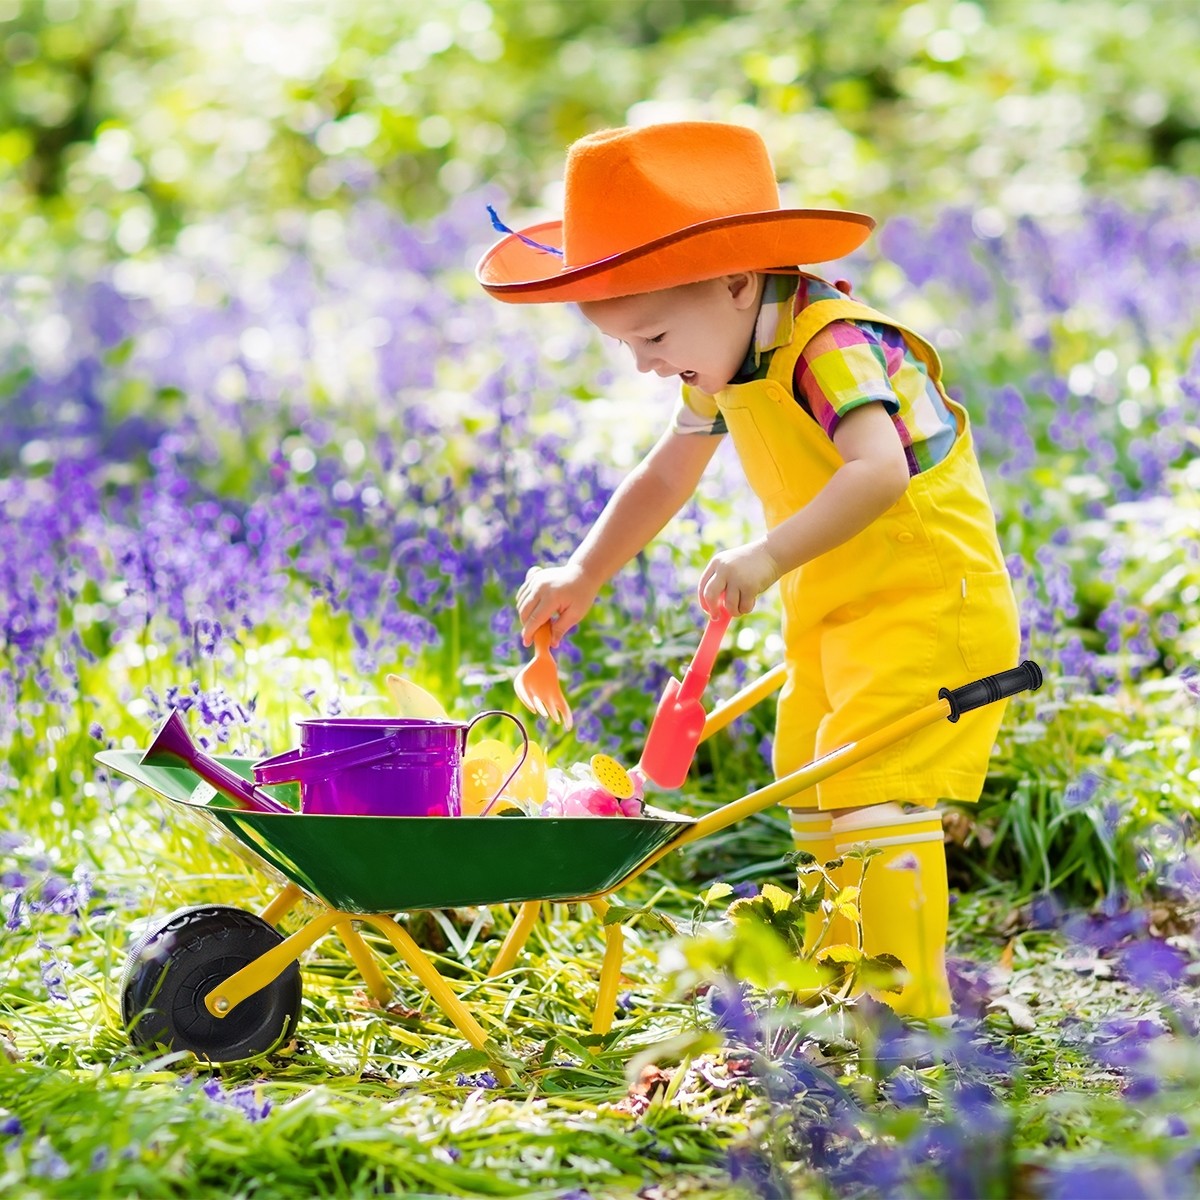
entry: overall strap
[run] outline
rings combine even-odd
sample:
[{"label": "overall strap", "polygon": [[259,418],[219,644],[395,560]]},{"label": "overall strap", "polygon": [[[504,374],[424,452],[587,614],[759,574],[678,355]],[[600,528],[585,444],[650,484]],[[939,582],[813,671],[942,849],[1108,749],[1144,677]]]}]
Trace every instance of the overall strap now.
[{"label": "overall strap", "polygon": [[791,341],[774,354],[767,377],[781,383],[790,390],[796,362],[811,339],[827,325],[842,320],[877,323],[894,328],[901,332],[914,355],[925,365],[929,377],[940,390],[942,372],[940,359],[934,347],[923,337],[893,318],[857,301],[849,299],[833,298],[814,302],[808,305],[795,317]]}]

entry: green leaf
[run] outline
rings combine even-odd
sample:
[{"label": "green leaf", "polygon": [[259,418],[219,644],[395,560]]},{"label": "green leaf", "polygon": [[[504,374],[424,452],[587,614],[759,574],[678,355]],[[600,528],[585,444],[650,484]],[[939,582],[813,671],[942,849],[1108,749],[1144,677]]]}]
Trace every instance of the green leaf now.
[{"label": "green leaf", "polygon": [[604,915],[603,923],[605,927],[620,924],[629,924],[640,917],[640,924],[645,928],[662,932],[675,937],[678,933],[678,928],[674,921],[664,913],[655,910],[649,905],[635,908],[616,904],[610,904]]},{"label": "green leaf", "polygon": [[788,909],[795,898],[793,894],[773,884],[767,883],[761,887],[761,897],[776,911],[784,911]]},{"label": "green leaf", "polygon": [[827,961],[841,963],[858,963],[864,959],[863,952],[856,947],[845,943],[841,943],[822,948],[816,956],[819,962]]},{"label": "green leaf", "polygon": [[885,954],[873,957],[864,957],[859,964],[857,973],[858,979],[864,986],[880,991],[896,994],[900,993],[909,979],[909,975],[899,960],[891,955]]},{"label": "green leaf", "polygon": [[709,907],[733,893],[733,886],[723,881],[719,881],[714,883],[700,895],[699,900],[703,906]]}]

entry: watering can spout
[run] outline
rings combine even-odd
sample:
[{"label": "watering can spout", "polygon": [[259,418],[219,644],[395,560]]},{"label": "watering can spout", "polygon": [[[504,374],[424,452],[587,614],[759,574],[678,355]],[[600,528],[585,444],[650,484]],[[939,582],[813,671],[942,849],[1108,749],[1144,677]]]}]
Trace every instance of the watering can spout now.
[{"label": "watering can spout", "polygon": [[271,813],[292,813],[291,809],[196,747],[189,734],[179,710],[173,709],[158,729],[150,746],[143,755],[140,763],[148,765],[184,765],[242,808]]}]

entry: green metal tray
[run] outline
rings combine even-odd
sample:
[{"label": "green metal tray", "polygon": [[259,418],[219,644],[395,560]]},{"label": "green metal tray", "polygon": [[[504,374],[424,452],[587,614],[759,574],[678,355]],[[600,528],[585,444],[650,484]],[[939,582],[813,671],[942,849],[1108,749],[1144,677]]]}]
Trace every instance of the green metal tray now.
[{"label": "green metal tray", "polygon": [[[407,910],[543,900],[569,900],[608,893],[645,860],[684,833],[695,822],[676,813],[644,818],[379,817],[265,813],[238,809],[187,768],[141,764],[142,751],[106,751],[95,756],[103,766],[220,827],[261,862],[333,908],[354,913],[392,913]],[[223,755],[217,760],[246,778],[252,778],[254,761]],[[298,802],[294,785],[268,789],[293,806]]]}]

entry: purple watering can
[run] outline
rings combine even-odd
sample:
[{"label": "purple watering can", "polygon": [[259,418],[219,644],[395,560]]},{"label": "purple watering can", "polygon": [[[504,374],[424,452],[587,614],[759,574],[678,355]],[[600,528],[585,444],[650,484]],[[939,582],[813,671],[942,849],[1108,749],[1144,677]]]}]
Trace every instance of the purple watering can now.
[{"label": "purple watering can", "polygon": [[303,812],[317,814],[424,817],[461,815],[462,763],[469,734],[476,723],[490,716],[504,717],[517,725],[523,740],[522,754],[497,791],[498,796],[520,769],[528,750],[528,736],[520,719],[502,710],[486,710],[468,722],[388,717],[337,717],[300,719],[301,747],[255,764],[254,777],[258,785],[299,782]]},{"label": "purple watering can", "polygon": [[293,810],[202,751],[192,742],[179,709],[172,710],[157,731],[151,745],[142,756],[141,763],[147,765],[182,765],[188,767],[199,777],[243,808],[265,812],[291,814]]},{"label": "purple watering can", "polygon": [[524,744],[518,760],[497,791],[498,796],[520,769],[528,751],[528,736],[520,719],[502,710],[486,710],[468,722],[381,717],[301,719],[301,747],[255,764],[253,784],[205,753],[193,743],[179,710],[171,710],[140,760],[143,764],[183,765],[242,808],[271,813],[294,814],[294,810],[265,791],[263,786],[292,782],[300,784],[302,811],[307,814],[394,816],[461,816],[462,761],[469,732],[478,721],[499,715],[516,723]]}]

